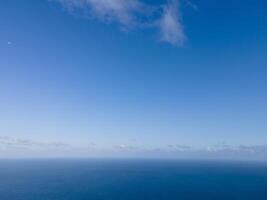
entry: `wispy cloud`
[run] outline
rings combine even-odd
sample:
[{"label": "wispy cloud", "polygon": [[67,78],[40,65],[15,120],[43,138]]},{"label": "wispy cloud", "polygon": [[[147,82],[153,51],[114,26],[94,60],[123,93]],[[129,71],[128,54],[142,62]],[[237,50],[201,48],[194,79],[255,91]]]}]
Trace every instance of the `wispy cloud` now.
[{"label": "wispy cloud", "polygon": [[137,19],[139,15],[144,15],[148,13],[149,7],[139,1],[135,0],[126,0],[128,1],[122,0],[57,0],[71,10],[77,9],[81,9],[87,17],[93,17],[105,22],[110,22],[114,21],[125,27],[129,27],[133,26],[137,24],[139,20]]},{"label": "wispy cloud", "polygon": [[71,145],[59,142],[55,142],[47,143],[35,141],[27,139],[23,139],[19,138],[4,136],[0,136],[0,152],[4,152],[21,151],[32,151],[30,152],[37,151],[51,151],[71,150],[72,148],[72,146]]},{"label": "wispy cloud", "polygon": [[267,157],[267,145],[233,145],[229,145],[223,144],[225,145],[219,145],[208,147],[202,150],[204,150],[208,152],[212,152],[217,153],[221,152],[230,153],[240,153],[248,155],[262,154],[266,154]]},{"label": "wispy cloud", "polygon": [[125,151],[123,152],[131,151],[135,151],[140,150],[140,148],[136,146],[130,145],[121,144],[119,145],[115,145],[113,146],[113,150],[118,151]]},{"label": "wispy cloud", "polygon": [[62,4],[66,8],[70,11],[76,13],[80,13],[87,18],[92,19],[96,19],[103,22],[114,22],[119,24],[123,29],[144,28],[157,28],[159,32],[160,38],[161,41],[169,43],[176,46],[181,45],[185,42],[186,38],[183,27],[181,17],[181,12],[179,6],[179,0],[166,0],[165,4],[159,5],[152,4],[148,4],[141,0],[53,0]]},{"label": "wispy cloud", "polygon": [[175,144],[171,144],[164,146],[154,146],[138,145],[122,144],[106,146],[98,145],[94,143],[88,143],[88,145],[82,146],[77,146],[60,142],[40,142],[28,139],[15,138],[15,137],[0,136],[0,157],[73,157],[140,157],[148,158],[146,157],[165,158],[176,158],[209,159],[237,159],[260,160],[267,160],[267,145],[230,145],[224,144],[200,147],[196,147],[185,145]]},{"label": "wispy cloud", "polygon": [[186,151],[190,151],[194,149],[190,146],[184,145],[178,145],[180,144],[176,145],[171,145],[171,144],[167,146],[169,150],[174,151],[179,151],[183,152]]},{"label": "wispy cloud", "polygon": [[174,45],[181,45],[185,42],[186,38],[181,21],[181,14],[179,11],[179,2],[174,0],[168,3],[168,4],[164,6],[163,10],[163,14],[160,20],[159,21],[159,26],[161,33],[161,37],[162,41],[164,41],[170,43]]}]

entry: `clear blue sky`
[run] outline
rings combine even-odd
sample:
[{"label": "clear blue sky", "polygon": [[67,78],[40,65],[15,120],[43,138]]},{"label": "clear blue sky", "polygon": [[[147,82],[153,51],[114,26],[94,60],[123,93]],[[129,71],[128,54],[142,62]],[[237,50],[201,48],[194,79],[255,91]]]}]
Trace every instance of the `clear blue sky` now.
[{"label": "clear blue sky", "polygon": [[[267,2],[263,0],[226,0],[222,1],[202,0],[180,1],[179,6],[170,1],[138,1],[150,8],[157,8],[159,12],[172,6],[177,10],[175,19],[180,21],[166,29],[154,24],[160,16],[154,13],[152,19],[146,20],[153,25],[144,25],[140,11],[130,7],[112,10],[115,14],[106,19],[105,12],[109,12],[110,7],[100,7],[100,11],[92,11],[93,0],[89,0],[87,5],[70,5],[71,0],[29,0],[25,1],[15,0],[3,0],[0,5],[0,135],[15,138],[26,138],[30,140],[46,142],[57,141],[77,146],[91,144],[104,148],[134,146],[141,146],[145,148],[164,147],[168,145],[189,145],[194,147],[214,145],[220,143],[235,145],[267,145],[267,38]],[[125,20],[128,16],[136,16],[137,19]],[[169,34],[174,34],[171,39]]]}]

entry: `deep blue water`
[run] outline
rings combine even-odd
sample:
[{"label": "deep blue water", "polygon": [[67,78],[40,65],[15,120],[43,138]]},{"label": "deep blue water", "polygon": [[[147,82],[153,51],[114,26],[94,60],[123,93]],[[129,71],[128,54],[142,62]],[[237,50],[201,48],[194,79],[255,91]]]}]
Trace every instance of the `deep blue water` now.
[{"label": "deep blue water", "polygon": [[235,162],[182,161],[166,160],[0,160],[0,200],[193,200],[198,199],[209,200],[267,200],[267,164],[261,163]]}]

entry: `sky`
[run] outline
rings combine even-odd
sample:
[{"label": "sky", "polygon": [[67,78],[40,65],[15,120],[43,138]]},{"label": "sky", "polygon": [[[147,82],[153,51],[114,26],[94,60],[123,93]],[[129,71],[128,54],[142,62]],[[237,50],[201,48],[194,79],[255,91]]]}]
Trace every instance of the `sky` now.
[{"label": "sky", "polygon": [[86,156],[143,157],[238,158],[267,159],[267,57],[267,2],[263,0],[235,0],[216,1],[210,0],[58,0],[2,0],[0,6],[0,157]]}]

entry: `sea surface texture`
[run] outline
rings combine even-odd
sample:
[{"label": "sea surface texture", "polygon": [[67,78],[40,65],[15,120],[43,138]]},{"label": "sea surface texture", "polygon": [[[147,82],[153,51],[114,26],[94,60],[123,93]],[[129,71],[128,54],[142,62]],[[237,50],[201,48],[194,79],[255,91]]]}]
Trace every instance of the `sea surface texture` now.
[{"label": "sea surface texture", "polygon": [[160,160],[80,160],[0,160],[0,200],[267,200],[267,165],[263,163],[233,162],[188,161]]}]

